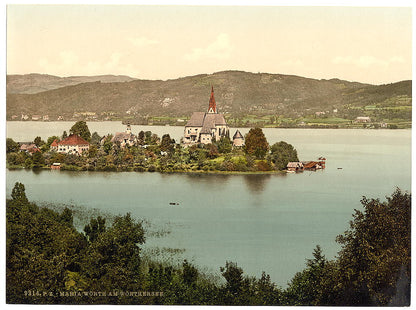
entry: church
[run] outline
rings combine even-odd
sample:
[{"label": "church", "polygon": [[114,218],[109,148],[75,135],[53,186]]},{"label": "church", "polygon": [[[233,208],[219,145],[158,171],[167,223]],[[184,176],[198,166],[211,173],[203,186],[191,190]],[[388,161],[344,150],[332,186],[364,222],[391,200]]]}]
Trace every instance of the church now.
[{"label": "church", "polygon": [[219,141],[221,137],[229,136],[229,127],[226,122],[223,114],[218,113],[216,103],[214,96],[214,91],[212,86],[208,110],[207,112],[194,112],[189,120],[185,126],[183,144],[197,144],[199,143],[206,144],[212,143],[215,139],[215,141]]}]

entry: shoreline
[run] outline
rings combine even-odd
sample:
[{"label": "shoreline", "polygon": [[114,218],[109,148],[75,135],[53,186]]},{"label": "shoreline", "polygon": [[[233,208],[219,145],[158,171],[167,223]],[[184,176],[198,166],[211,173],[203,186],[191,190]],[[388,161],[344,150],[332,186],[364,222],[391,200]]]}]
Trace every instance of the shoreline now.
[{"label": "shoreline", "polygon": [[[127,173],[149,173],[172,174],[198,174],[205,175],[209,174],[216,175],[214,174],[225,175],[280,175],[284,175],[288,174],[287,170],[277,171],[278,170],[264,171],[225,171],[217,170],[213,171],[195,170],[187,170],[179,171],[181,170],[171,171],[149,171],[119,170],[112,171],[104,170],[86,170],[78,169],[80,170],[62,169],[57,169],[57,171],[74,172],[96,172]],[[42,167],[34,169],[32,168],[27,168],[20,166],[10,166],[6,165],[6,170],[25,170],[35,172],[50,171],[54,170],[47,167]]]},{"label": "shoreline", "polygon": [[[258,127],[262,129],[351,129],[355,130],[359,129],[368,130],[403,130],[412,129],[412,125],[405,125],[402,127],[392,128],[384,127],[380,127],[376,128],[373,123],[363,123],[359,125],[347,126],[340,125],[327,123],[320,123],[319,125],[289,126],[278,126],[268,125],[258,126],[255,124],[236,126],[230,126],[230,128],[252,128],[253,126]],[[11,120],[6,120],[6,123],[42,123],[46,124],[51,123],[56,123],[75,122],[79,120],[48,121],[33,121]],[[130,125],[135,126],[146,126],[153,127],[151,126],[164,127],[184,127],[184,125],[168,124],[142,124],[130,123]],[[86,120],[87,123],[101,123],[99,122],[108,123],[115,122],[119,123],[123,125],[128,124],[122,120]],[[363,125],[368,125],[368,127],[363,127]],[[396,125],[395,123],[390,125]]]}]

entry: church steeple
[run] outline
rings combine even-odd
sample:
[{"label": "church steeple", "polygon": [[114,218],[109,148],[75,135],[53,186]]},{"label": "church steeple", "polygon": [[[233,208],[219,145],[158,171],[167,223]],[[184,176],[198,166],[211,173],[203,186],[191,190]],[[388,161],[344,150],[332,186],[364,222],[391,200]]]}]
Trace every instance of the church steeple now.
[{"label": "church steeple", "polygon": [[216,102],[215,102],[213,86],[212,87],[211,94],[210,98],[209,103],[208,113],[217,113],[216,106]]}]

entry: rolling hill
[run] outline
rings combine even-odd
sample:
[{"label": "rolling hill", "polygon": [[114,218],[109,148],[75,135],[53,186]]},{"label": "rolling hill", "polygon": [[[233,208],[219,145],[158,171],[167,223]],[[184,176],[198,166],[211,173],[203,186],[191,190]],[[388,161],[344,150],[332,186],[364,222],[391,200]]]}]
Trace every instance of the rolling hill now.
[{"label": "rolling hill", "polygon": [[102,83],[121,82],[131,81],[136,79],[126,76],[105,75],[97,76],[80,76],[60,77],[51,75],[32,73],[33,74],[19,75],[7,75],[7,93],[12,94],[16,93],[27,94],[32,94],[54,89],[77,84],[89,82],[101,81]]},{"label": "rolling hill", "polygon": [[[211,86],[214,87],[218,110],[226,114],[226,118],[242,118],[249,114],[258,117],[269,115],[295,118],[308,116],[320,111],[343,113],[341,117],[353,119],[358,115],[374,114],[376,110],[407,110],[406,118],[411,110],[411,81],[404,81],[383,85],[372,85],[335,79],[320,80],[290,75],[245,72],[241,71],[223,71],[211,74],[204,74],[163,81],[159,80],[137,80],[127,77],[106,76],[106,78],[88,77],[77,77],[63,78],[41,75],[17,76],[7,76],[7,116],[26,114],[48,115],[52,120],[59,115],[71,120],[76,113],[88,111],[97,115],[98,119],[111,114],[113,118],[174,117],[188,117],[195,111],[205,111],[208,105]],[[49,90],[33,93],[27,93],[37,87],[49,88]],[[65,82],[74,84],[56,87]],[[20,79],[26,80],[24,84]],[[27,82],[33,79],[33,83]]]}]

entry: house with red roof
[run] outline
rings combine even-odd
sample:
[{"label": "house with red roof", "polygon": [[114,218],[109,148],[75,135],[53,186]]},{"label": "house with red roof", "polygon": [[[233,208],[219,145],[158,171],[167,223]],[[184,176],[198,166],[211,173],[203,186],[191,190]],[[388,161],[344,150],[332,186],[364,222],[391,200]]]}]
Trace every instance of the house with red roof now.
[{"label": "house with red roof", "polygon": [[57,142],[58,150],[57,150],[59,153],[72,154],[80,155],[85,152],[89,150],[89,142],[88,142],[79,136],[75,134],[71,134],[71,135],[59,142]]},{"label": "house with red roof", "polygon": [[51,143],[50,148],[52,151],[58,151],[58,140],[56,139]]},{"label": "house with red roof", "polygon": [[40,149],[36,146],[37,145],[31,142],[27,142],[29,143],[20,143],[20,151],[22,151],[30,154],[31,155],[35,153],[36,152],[40,152]]}]

